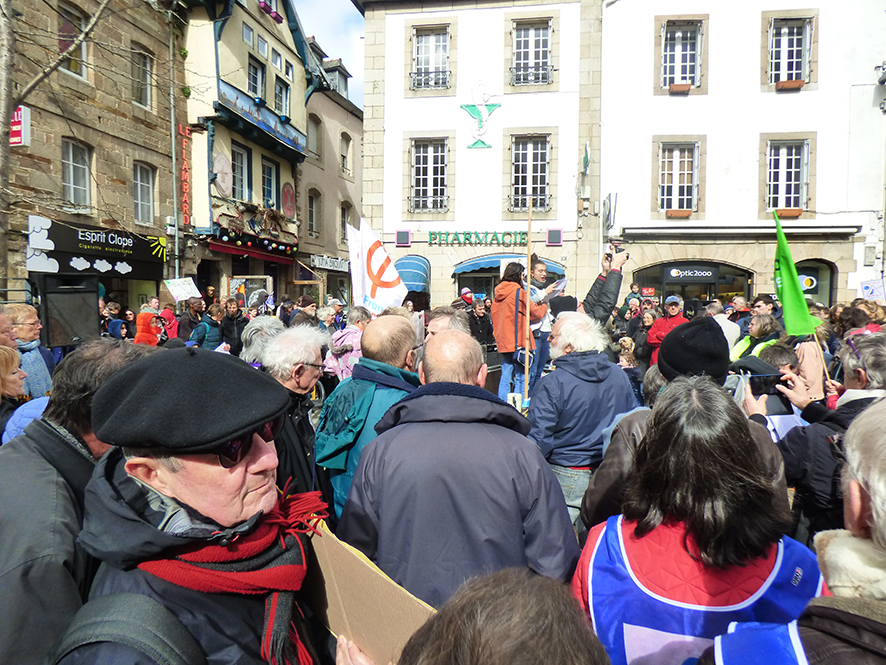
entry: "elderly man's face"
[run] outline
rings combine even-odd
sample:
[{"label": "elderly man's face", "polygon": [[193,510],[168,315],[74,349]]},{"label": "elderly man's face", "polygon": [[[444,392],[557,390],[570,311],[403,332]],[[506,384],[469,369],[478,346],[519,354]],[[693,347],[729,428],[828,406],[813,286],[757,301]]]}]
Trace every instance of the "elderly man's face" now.
[{"label": "elderly man's face", "polygon": [[568,353],[562,342],[562,339],[560,335],[563,323],[562,321],[558,321],[553,324],[552,330],[549,336],[550,350],[550,355],[551,359],[556,359]]},{"label": "elderly man's face", "polygon": [[427,332],[425,340],[427,342],[430,338],[438,333],[450,329],[450,318],[445,316],[441,316],[436,318],[429,323],[427,327]]},{"label": "elderly man's face", "polygon": [[16,340],[18,337],[15,328],[5,314],[1,314],[0,317],[0,345],[14,349],[18,349]]},{"label": "elderly man's face", "polygon": [[276,474],[278,459],[274,442],[265,442],[257,433],[253,435],[253,445],[243,459],[230,468],[224,468],[216,454],[195,454],[178,456],[182,468],[174,472],[158,464],[156,482],[150,483],[161,493],[189,506],[224,527],[233,526],[248,519],[260,511],[269,512],[277,503]]},{"label": "elderly man's face", "polygon": [[342,312],[343,307],[341,304],[335,303],[332,306],[336,315]]}]

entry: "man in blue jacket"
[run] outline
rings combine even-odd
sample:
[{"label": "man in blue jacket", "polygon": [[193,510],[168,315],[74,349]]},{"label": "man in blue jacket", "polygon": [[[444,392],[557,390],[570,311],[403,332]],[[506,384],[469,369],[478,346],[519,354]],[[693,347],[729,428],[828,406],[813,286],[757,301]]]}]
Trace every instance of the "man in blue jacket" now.
[{"label": "man in blue jacket", "polygon": [[319,465],[329,469],[336,515],[341,516],[362,450],[376,435],[375,426],[390,407],[420,385],[419,378],[414,371],[417,361],[418,344],[415,329],[407,318],[395,315],[379,317],[365,327],[361,341],[362,356],[354,367],[352,375],[341,382],[326,401],[319,422],[315,439],[316,458]]},{"label": "man in blue jacket", "polygon": [[555,579],[568,580],[575,566],[579,550],[560,489],[537,447],[525,437],[530,425],[518,411],[484,389],[487,371],[478,342],[459,330],[443,330],[427,341],[419,371],[423,385],[391,407],[375,428],[380,435],[363,451],[336,534],[371,558],[392,579],[429,604],[439,608],[468,578],[510,567],[526,568]]},{"label": "man in blue jacket", "polygon": [[603,454],[603,431],[617,415],[628,412],[637,405],[628,377],[622,368],[610,362],[606,354],[607,340],[597,323],[584,314],[570,312],[560,314],[553,326],[550,337],[551,353],[556,369],[539,380],[532,398],[528,416],[532,426],[528,436],[539,446],[563,489],[571,520],[577,525],[582,498],[594,469],[600,464]]}]

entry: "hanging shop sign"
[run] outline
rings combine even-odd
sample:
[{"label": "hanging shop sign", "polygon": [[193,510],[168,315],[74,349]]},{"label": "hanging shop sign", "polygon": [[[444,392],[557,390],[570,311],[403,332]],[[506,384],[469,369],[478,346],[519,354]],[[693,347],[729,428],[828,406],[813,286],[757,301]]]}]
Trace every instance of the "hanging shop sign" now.
[{"label": "hanging shop sign", "polygon": [[349,271],[349,260],[345,258],[332,257],[323,255],[311,255],[311,266],[314,267],[334,271],[345,272]]},{"label": "hanging shop sign", "polygon": [[428,232],[428,244],[442,246],[505,246],[526,245],[528,240],[528,232],[523,231],[485,232],[458,231],[454,232]]},{"label": "hanging shop sign", "polygon": [[164,266],[166,259],[166,237],[138,235],[121,230],[56,221],[36,215],[30,215],[26,265],[29,272],[98,274],[129,279],[160,280],[164,278]]},{"label": "hanging shop sign", "polygon": [[31,145],[31,138],[30,134],[31,124],[31,115],[29,107],[19,106],[14,112],[11,120],[9,145],[27,147]]}]

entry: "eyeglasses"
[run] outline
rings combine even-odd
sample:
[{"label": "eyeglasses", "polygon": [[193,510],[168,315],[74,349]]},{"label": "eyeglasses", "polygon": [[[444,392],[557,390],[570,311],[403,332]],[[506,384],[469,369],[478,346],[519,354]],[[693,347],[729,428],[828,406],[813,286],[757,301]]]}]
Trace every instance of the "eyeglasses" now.
[{"label": "eyeglasses", "polygon": [[217,447],[211,454],[217,455],[221,466],[225,468],[232,468],[241,462],[251,449],[255,434],[259,435],[266,443],[274,440],[283,428],[285,413],[272,420],[265,423],[253,430]]},{"label": "eyeglasses", "polygon": [[13,324],[19,326],[23,326],[36,327],[42,325],[40,319],[35,320],[37,321],[29,322],[23,322],[19,324]]},{"label": "eyeglasses", "polygon": [[868,373],[867,367],[858,350],[854,343],[852,341],[851,337],[848,337],[845,341],[861,364],[865,372]]},{"label": "eyeglasses", "polygon": [[313,367],[320,370],[325,370],[324,365],[320,364],[306,363],[302,363],[302,365],[306,366]]}]

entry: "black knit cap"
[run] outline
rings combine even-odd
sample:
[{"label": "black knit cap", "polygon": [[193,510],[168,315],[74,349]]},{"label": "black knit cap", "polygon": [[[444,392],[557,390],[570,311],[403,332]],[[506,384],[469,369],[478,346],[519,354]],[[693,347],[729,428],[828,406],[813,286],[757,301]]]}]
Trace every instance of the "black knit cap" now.
[{"label": "black knit cap", "polygon": [[662,341],[658,356],[658,366],[661,373],[669,382],[680,376],[707,375],[720,385],[724,385],[729,366],[729,347],[721,327],[713,318],[704,316],[677,326],[665,335]]},{"label": "black knit cap", "polygon": [[[289,403],[289,392],[274,379],[235,357],[198,348],[182,348],[154,353],[125,367],[115,374],[98,390],[93,399],[92,419],[96,438],[109,445],[163,450],[175,454],[208,452],[280,415]],[[207,410],[207,404],[219,407]]]}]

